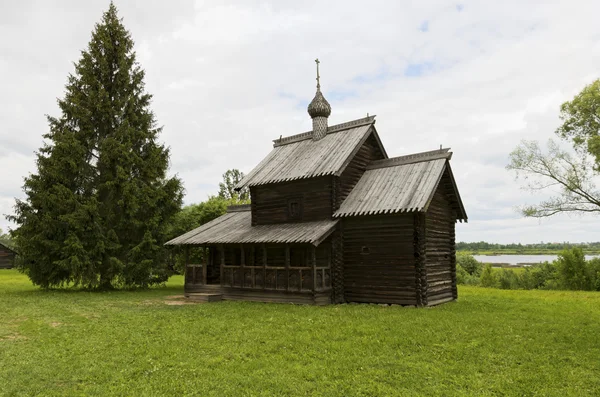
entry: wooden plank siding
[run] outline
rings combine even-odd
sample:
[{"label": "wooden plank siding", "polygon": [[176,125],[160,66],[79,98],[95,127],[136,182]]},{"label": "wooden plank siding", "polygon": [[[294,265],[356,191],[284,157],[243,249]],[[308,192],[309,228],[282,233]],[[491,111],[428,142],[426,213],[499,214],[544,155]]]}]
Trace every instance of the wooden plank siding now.
[{"label": "wooden plank siding", "polygon": [[371,134],[363,144],[358,151],[347,167],[342,173],[339,178],[339,183],[337,186],[334,203],[334,210],[338,209],[343,201],[347,197],[358,182],[366,170],[368,164],[369,164],[374,160],[384,159],[385,157],[380,148],[373,134]]},{"label": "wooden plank siding", "polygon": [[401,214],[397,215],[382,215],[350,217],[343,220],[344,295],[347,302],[392,303],[406,305],[417,305],[415,276],[416,272],[413,242],[414,232],[414,223],[413,214]]},{"label": "wooden plank siding", "polygon": [[457,298],[456,279],[455,234],[455,220],[456,213],[449,198],[448,188],[444,180],[445,175],[435,193],[425,216],[426,232],[426,260],[427,282],[428,287],[427,294],[428,306]]},{"label": "wooden plank siding", "polygon": [[[313,221],[332,218],[332,190],[333,180],[330,175],[316,178],[304,179],[276,184],[263,185],[251,187],[252,207],[252,225]],[[288,216],[288,204],[290,200],[299,200],[301,204],[301,217],[293,219]]]},{"label": "wooden plank siding", "polygon": [[15,256],[14,252],[0,245],[0,269],[8,269],[13,267],[14,266],[14,262]]}]

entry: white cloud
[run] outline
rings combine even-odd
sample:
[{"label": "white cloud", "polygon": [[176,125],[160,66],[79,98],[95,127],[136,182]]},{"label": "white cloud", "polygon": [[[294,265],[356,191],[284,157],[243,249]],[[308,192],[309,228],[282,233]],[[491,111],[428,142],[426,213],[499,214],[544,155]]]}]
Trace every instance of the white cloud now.
[{"label": "white cloud", "polygon": [[[310,120],[304,108],[314,93],[314,58],[321,58],[323,90],[333,106],[331,124],[377,113],[377,128],[390,156],[432,149],[442,144],[454,150],[453,169],[471,221],[458,227],[458,240],[521,241],[600,240],[600,230],[594,226],[597,218],[558,218],[541,222],[520,218],[512,207],[537,200],[522,190],[505,169],[509,152],[523,139],[547,140],[558,124],[558,107],[598,76],[596,65],[600,62],[600,28],[596,22],[600,4],[593,2],[484,2],[478,1],[454,2],[408,2],[370,1],[368,7],[357,1],[236,1],[163,2],[141,0],[116,2],[126,26],[131,30],[146,76],[147,90],[154,95],[153,108],[160,124],[165,126],[162,138],[172,149],[172,171],[184,179],[188,203],[200,201],[216,191],[221,174],[230,167],[248,171],[270,151],[272,138],[310,130]],[[13,196],[20,196],[21,178],[34,169],[34,151],[40,147],[46,127],[44,113],[58,115],[54,98],[62,96],[66,79],[106,5],[106,1],[64,1],[61,6],[22,2],[12,4],[0,18],[0,116],[4,122],[0,135],[0,165],[11,167],[0,194],[0,213],[10,211]],[[409,65],[412,71],[422,71],[420,76],[404,76]],[[427,33],[418,29],[427,21]],[[8,225],[0,219],[0,228]]]}]

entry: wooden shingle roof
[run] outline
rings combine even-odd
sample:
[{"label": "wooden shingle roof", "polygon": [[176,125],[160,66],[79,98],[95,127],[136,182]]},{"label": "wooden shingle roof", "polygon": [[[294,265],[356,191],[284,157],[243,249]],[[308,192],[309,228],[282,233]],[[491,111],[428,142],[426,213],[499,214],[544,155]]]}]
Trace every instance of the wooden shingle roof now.
[{"label": "wooden shingle roof", "polygon": [[262,225],[251,226],[251,212],[249,207],[231,210],[224,215],[168,242],[164,245],[191,245],[224,244],[267,243],[308,243],[317,246],[333,232],[338,221],[330,219],[310,222]]},{"label": "wooden shingle roof", "polygon": [[453,186],[457,213],[457,219],[467,221],[467,216],[455,184],[448,161],[452,155],[448,148],[432,151],[375,161],[368,166],[367,170],[333,216],[335,218],[362,215],[369,215],[408,212],[426,212],[430,202],[445,172],[447,172]]},{"label": "wooden shingle roof", "polygon": [[14,254],[16,254],[18,253],[6,245],[1,243],[0,241],[0,248],[5,249],[3,250],[9,251]]},{"label": "wooden shingle roof", "polygon": [[308,132],[275,140],[273,149],[235,188],[239,189],[249,186],[254,186],[326,175],[340,175],[349,163],[352,158],[371,133],[374,134],[382,152],[386,158],[387,156],[374,127],[375,116],[369,117],[329,127],[325,137],[317,141],[312,140],[312,132]]}]

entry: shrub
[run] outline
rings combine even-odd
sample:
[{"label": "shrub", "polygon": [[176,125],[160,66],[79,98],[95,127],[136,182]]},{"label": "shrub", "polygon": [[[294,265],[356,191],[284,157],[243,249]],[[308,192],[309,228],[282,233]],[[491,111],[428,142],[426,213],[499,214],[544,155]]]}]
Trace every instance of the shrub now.
[{"label": "shrub", "polygon": [[595,258],[588,261],[587,262],[587,266],[589,270],[591,277],[591,285],[592,289],[596,291],[600,291],[600,258]]},{"label": "shrub", "polygon": [[480,285],[484,287],[496,287],[498,283],[497,284],[497,279],[496,275],[493,271],[491,264],[486,264],[481,273],[480,280]]},{"label": "shrub", "polygon": [[545,262],[538,265],[531,266],[528,270],[530,269],[531,275],[531,284],[533,289],[557,289],[558,287],[556,279],[556,266],[554,262]]},{"label": "shrub", "polygon": [[534,266],[525,267],[521,273],[517,275],[519,288],[528,290],[535,289],[539,287],[536,283],[536,280],[534,276]]},{"label": "shrub", "polygon": [[519,279],[514,270],[510,269],[501,269],[498,279],[498,284],[499,288],[504,289],[519,289],[520,287]]},{"label": "shrub", "polygon": [[478,261],[471,255],[467,253],[459,252],[456,259],[457,263],[457,267],[459,264],[469,275],[476,276],[480,276],[482,268],[482,263]]},{"label": "shrub", "polygon": [[459,264],[457,264],[456,269],[457,284],[474,285],[478,285],[479,283],[479,277],[470,274]]},{"label": "shrub", "polygon": [[578,248],[564,249],[558,256],[556,262],[556,266],[559,285],[562,289],[573,290],[588,290],[592,289],[592,275],[591,269],[586,262],[582,249]]}]

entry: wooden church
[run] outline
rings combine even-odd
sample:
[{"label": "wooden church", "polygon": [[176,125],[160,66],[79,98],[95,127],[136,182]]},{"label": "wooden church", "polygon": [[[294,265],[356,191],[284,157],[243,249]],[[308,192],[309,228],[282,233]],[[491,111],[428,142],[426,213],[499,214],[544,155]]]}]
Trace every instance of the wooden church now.
[{"label": "wooden church", "polygon": [[308,109],[313,127],[311,131],[274,140],[272,151],[238,184],[237,189],[249,187],[252,204],[230,207],[226,214],[166,243],[205,249],[206,264],[186,264],[185,295],[198,300],[243,300],[316,304],[359,302],[430,306],[457,299],[455,241],[455,222],[468,220],[450,167],[451,151],[443,149],[389,158],[376,130],[374,116],[328,126],[331,107],[321,92],[317,61],[317,92]]}]

